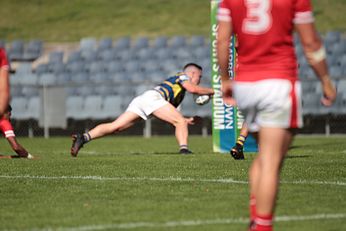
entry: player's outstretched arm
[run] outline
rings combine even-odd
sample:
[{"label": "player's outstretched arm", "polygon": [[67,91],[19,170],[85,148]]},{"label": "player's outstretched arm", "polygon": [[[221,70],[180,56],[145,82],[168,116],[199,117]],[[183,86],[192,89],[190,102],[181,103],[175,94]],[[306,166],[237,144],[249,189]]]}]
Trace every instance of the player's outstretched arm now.
[{"label": "player's outstretched arm", "polygon": [[325,49],[317,32],[315,28],[313,23],[306,23],[302,24],[296,24],[296,29],[299,35],[306,58],[320,80],[322,85],[323,93],[323,98],[321,101],[323,105],[327,106],[331,106],[334,101],[335,101],[336,97],[336,90],[330,78],[326,61],[326,54]]},{"label": "player's outstretched arm", "polygon": [[9,99],[9,75],[8,70],[4,69],[0,69],[0,116],[2,116],[6,110],[8,105]]},{"label": "player's outstretched arm", "polygon": [[212,95],[214,94],[214,90],[211,88],[204,87],[197,85],[194,84],[188,81],[185,81],[182,85],[189,93],[201,95]]},{"label": "player's outstretched arm", "polygon": [[17,153],[19,157],[26,158],[30,158],[30,159],[34,157],[24,148],[19,144],[15,137],[8,137],[7,139],[13,150]]}]

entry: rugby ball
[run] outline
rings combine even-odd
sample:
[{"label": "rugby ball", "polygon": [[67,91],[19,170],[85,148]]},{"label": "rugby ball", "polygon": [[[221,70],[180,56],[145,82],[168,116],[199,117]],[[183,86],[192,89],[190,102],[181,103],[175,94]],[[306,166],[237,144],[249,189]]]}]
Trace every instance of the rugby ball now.
[{"label": "rugby ball", "polygon": [[210,100],[210,96],[208,95],[200,95],[195,98],[195,103],[198,105],[203,105],[207,104]]}]

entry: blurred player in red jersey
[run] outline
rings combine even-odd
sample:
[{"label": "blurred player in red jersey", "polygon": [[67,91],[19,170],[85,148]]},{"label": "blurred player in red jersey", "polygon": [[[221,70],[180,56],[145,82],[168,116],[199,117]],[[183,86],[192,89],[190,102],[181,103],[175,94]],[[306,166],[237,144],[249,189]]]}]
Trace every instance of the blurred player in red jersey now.
[{"label": "blurred player in red jersey", "polygon": [[[306,56],[308,61],[321,81],[323,93],[321,101],[324,106],[331,106],[336,97],[336,90],[329,77],[326,61],[326,52],[315,28],[310,0],[223,0],[220,4],[218,15],[219,22],[217,48],[222,86],[223,98],[226,103],[232,104],[236,101],[239,108],[244,115],[249,131],[254,134],[259,145],[259,154],[252,164],[249,175],[250,181],[250,230],[272,230],[272,223],[278,187],[279,176],[282,163],[293,137],[295,129],[302,126],[301,103],[301,89],[297,74],[297,60],[295,54],[292,34],[295,28],[298,33]],[[238,42],[236,76],[234,81],[230,80],[228,72],[229,60],[229,50],[230,38],[232,34],[236,35]]]},{"label": "blurred player in red jersey", "polygon": [[9,102],[9,76],[9,63],[7,57],[6,52],[4,48],[0,47],[0,116],[2,116],[5,111],[7,106]]},{"label": "blurred player in red jersey", "polygon": [[14,131],[10,121],[11,113],[12,109],[10,105],[8,105],[6,110],[2,117],[0,119],[0,130],[8,141],[12,148],[17,154],[19,156],[0,156],[0,158],[16,158],[16,157],[32,159],[34,157],[20,145],[17,140],[16,140]]}]

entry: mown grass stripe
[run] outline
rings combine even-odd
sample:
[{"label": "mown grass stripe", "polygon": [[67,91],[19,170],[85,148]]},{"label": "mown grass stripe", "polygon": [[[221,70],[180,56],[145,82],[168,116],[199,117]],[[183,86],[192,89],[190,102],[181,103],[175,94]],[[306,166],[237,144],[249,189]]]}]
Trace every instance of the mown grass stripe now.
[{"label": "mown grass stripe", "polygon": [[[157,222],[135,222],[129,223],[111,224],[95,225],[91,225],[75,227],[65,227],[55,228],[49,227],[41,229],[35,228],[30,231],[49,231],[53,230],[62,231],[87,231],[92,230],[125,229],[148,228],[165,228],[187,226],[214,225],[237,224],[245,224],[249,223],[248,218],[225,218],[223,219],[195,220],[170,221],[161,223]],[[346,213],[341,213],[337,214],[316,214],[299,216],[297,215],[293,215],[279,216],[275,218],[276,223],[277,222],[306,221],[311,220],[320,220],[341,219],[346,218]]]},{"label": "mown grass stripe", "polygon": [[[237,184],[248,184],[248,181],[235,180],[231,178],[207,179],[186,178],[176,177],[169,177],[165,178],[155,177],[113,177],[91,176],[44,176],[22,175],[13,176],[9,175],[0,175],[0,178],[15,179],[34,179],[57,180],[72,179],[87,180],[112,181],[161,181],[165,182],[169,181],[176,182],[207,182],[214,183]],[[298,180],[296,181],[281,181],[280,184],[300,184],[305,185],[303,184],[310,185],[327,185],[346,186],[346,182],[338,181],[322,181],[314,180],[310,181],[304,180]]]}]

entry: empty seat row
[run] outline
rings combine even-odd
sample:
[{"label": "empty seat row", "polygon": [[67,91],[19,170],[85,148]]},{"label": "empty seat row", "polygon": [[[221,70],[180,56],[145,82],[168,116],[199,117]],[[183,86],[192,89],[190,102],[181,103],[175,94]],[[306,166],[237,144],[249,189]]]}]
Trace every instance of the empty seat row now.
[{"label": "empty seat row", "polygon": [[[7,47],[7,52],[8,56],[11,61],[33,61],[37,59],[42,54],[43,48],[43,42],[40,40],[32,40],[28,42],[25,42],[21,40],[13,40]],[[5,47],[6,47],[6,43],[4,42],[0,42],[0,46]]]},{"label": "empty seat row", "polygon": [[123,50],[131,48],[135,49],[139,49],[151,47],[156,48],[162,48],[169,47],[176,48],[188,46],[194,47],[205,46],[206,44],[206,40],[204,36],[199,36],[197,35],[190,38],[183,36],[174,36],[170,38],[163,36],[158,37],[152,41],[147,37],[139,37],[133,40],[129,37],[122,37],[113,42],[112,38],[104,38],[99,41],[94,38],[85,38],[81,39],[80,43],[80,47],[81,51],[90,51],[101,50],[99,51],[108,50],[114,48],[119,50]]}]

